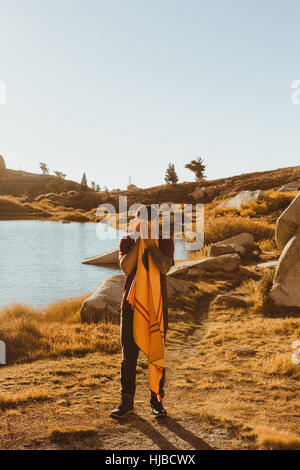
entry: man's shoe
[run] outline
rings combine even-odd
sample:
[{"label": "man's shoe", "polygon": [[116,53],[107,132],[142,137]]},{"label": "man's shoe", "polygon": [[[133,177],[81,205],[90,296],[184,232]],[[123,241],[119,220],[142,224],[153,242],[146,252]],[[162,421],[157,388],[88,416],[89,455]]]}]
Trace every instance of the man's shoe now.
[{"label": "man's shoe", "polygon": [[133,413],[133,400],[131,399],[129,400],[125,398],[121,398],[121,403],[114,409],[113,409],[109,416],[114,419],[123,419],[127,417],[131,414]]},{"label": "man's shoe", "polygon": [[151,403],[152,413],[152,415],[156,418],[160,418],[165,417],[167,416],[167,412],[165,408],[163,406],[162,402],[159,402],[157,399],[156,401]]}]

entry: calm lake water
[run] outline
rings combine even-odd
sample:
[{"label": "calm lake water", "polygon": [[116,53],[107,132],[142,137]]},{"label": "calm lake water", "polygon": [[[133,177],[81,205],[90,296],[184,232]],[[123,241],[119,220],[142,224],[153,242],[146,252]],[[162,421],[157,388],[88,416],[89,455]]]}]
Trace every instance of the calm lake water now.
[{"label": "calm lake water", "polygon": [[[41,306],[60,299],[82,295],[94,291],[104,279],[121,272],[117,269],[80,264],[84,259],[118,247],[119,239],[123,234],[103,224],[85,223],[75,223],[65,224],[53,221],[19,220],[15,221],[0,221],[0,307],[16,302],[21,302],[37,306]],[[186,257],[183,242],[176,242],[175,257],[182,259]],[[96,227],[103,234],[109,232],[114,238],[101,239],[97,238]]]}]

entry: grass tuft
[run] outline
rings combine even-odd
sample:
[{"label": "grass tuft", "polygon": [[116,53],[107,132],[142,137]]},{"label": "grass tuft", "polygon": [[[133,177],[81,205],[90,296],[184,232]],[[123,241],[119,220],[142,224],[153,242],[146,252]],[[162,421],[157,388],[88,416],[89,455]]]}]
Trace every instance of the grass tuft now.
[{"label": "grass tuft", "polygon": [[18,393],[0,393],[0,409],[3,410],[12,409],[22,405],[25,405],[34,402],[41,402],[46,401],[51,399],[49,392],[44,388],[37,388],[33,387],[29,389]]},{"label": "grass tuft", "polygon": [[300,436],[294,433],[276,430],[267,426],[260,425],[255,427],[254,432],[256,436],[257,442],[259,449],[266,450],[300,450]]}]

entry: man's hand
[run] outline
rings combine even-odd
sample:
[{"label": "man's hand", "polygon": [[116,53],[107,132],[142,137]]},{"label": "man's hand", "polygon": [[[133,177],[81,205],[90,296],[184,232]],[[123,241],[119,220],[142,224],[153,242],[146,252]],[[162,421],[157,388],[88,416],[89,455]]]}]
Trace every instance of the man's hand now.
[{"label": "man's hand", "polygon": [[119,262],[121,268],[126,275],[129,275],[136,268],[137,262],[140,239],[137,239],[132,249],[127,254],[120,258]]}]

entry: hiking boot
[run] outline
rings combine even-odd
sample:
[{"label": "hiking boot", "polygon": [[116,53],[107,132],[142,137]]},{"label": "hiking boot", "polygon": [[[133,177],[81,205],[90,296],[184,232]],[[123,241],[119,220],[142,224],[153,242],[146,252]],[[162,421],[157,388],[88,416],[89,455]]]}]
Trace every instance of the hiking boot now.
[{"label": "hiking boot", "polygon": [[131,414],[133,413],[133,397],[129,396],[123,396],[122,395],[120,404],[114,409],[112,411],[109,416],[114,419],[123,419],[127,417]]},{"label": "hiking boot", "polygon": [[160,400],[159,402],[157,398],[155,400],[151,400],[152,415],[156,418],[160,418],[165,417],[167,416],[167,412],[165,408],[164,408],[162,403]]}]

